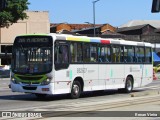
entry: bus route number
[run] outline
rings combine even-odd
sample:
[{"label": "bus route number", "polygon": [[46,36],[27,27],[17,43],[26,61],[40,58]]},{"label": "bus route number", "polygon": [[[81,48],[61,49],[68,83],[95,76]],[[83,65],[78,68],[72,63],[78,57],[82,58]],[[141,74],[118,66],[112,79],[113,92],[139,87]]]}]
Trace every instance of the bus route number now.
[{"label": "bus route number", "polygon": [[86,73],[87,72],[87,68],[77,68],[77,73]]}]

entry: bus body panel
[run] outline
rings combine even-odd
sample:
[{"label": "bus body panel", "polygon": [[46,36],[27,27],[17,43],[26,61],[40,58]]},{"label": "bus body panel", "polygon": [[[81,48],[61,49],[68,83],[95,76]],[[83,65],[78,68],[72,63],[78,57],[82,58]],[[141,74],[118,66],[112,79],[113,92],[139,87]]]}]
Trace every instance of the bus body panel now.
[{"label": "bus body panel", "polygon": [[142,65],[136,64],[128,64],[130,65],[125,65],[125,78],[126,80],[127,76],[131,75],[133,78],[133,83],[134,81],[133,87],[140,87],[141,86],[142,74]]},{"label": "bus body panel", "polygon": [[141,86],[144,86],[152,82],[153,78],[153,66],[149,65],[150,64],[145,64],[144,67],[143,74],[143,78]]},{"label": "bus body panel", "polygon": [[[13,83],[11,79],[11,88],[13,92],[35,93],[44,94],[54,94],[71,93],[71,91],[72,85],[74,80],[81,79],[84,84],[83,88],[83,91],[87,91],[100,90],[110,89],[125,88],[125,85],[127,76],[132,76],[133,78],[133,88],[140,87],[148,84],[152,82],[153,78],[153,67],[151,63],[148,64],[144,63],[127,63],[123,61],[119,63],[115,63],[111,61],[109,62],[111,63],[101,63],[98,61],[94,63],[95,62],[87,63],[84,62],[80,63],[72,63],[70,59],[68,68],[65,68],[56,70],[54,61],[55,59],[54,51],[55,41],[57,41],[62,40],[60,41],[69,40],[64,44],[68,44],[69,48],[70,42],[71,42],[75,39],[74,43],[75,41],[76,43],[78,39],[78,42],[86,42],[87,39],[87,43],[91,38],[94,41],[101,41],[101,38],[93,38],[77,36],[67,35],[50,34],[53,40],[53,61],[52,70],[51,72],[46,74],[47,77],[52,78],[52,79],[48,85],[41,85],[41,83],[37,84],[25,84],[21,82],[17,84],[18,83]],[[120,40],[106,39],[106,43],[108,46],[108,42],[110,44],[115,44],[119,45],[123,47],[128,45],[132,46],[137,47],[137,45],[141,45],[142,47],[147,46],[151,49],[151,43],[135,42]],[[29,90],[29,87],[33,88],[36,87],[36,89],[34,90]],[[98,46],[97,48],[97,59],[98,57]],[[97,46],[102,44],[98,42]],[[45,91],[46,88],[49,88],[49,90]],[[103,43],[104,41],[105,39],[103,39]]]},{"label": "bus body panel", "polygon": [[76,78],[82,78],[83,80],[83,75],[84,77],[83,73],[86,72],[86,71],[83,66],[85,65],[82,64],[70,64],[69,69],[69,80],[73,83],[74,80],[76,80]]},{"label": "bus body panel", "polygon": [[54,80],[55,84],[55,94],[65,93],[69,93],[70,92],[70,88],[71,84],[69,77],[69,72],[71,72],[67,69],[63,69],[61,70],[55,71],[55,82]]},{"label": "bus body panel", "polygon": [[125,77],[124,76],[124,72],[120,72],[120,71],[124,71],[124,65],[122,64],[113,64],[111,65],[110,66],[110,80],[111,80],[113,85],[111,85],[113,89],[114,88],[123,88],[124,86],[124,81]]},{"label": "bus body panel", "polygon": [[98,73],[98,64],[92,64],[94,65],[90,64],[84,64],[84,70],[85,70],[83,74],[84,76],[83,75],[84,83],[84,91],[99,90],[99,86]]},{"label": "bus body panel", "polygon": [[[97,69],[99,69],[98,73],[99,71],[98,75],[99,74],[98,78],[99,76],[99,89],[101,90],[106,89],[106,83],[109,82],[109,78],[110,80],[109,75],[110,67],[107,63],[106,65],[104,64],[99,64],[99,68]],[[109,83],[108,84],[109,86]],[[111,84],[111,83],[110,82],[110,84]]]}]

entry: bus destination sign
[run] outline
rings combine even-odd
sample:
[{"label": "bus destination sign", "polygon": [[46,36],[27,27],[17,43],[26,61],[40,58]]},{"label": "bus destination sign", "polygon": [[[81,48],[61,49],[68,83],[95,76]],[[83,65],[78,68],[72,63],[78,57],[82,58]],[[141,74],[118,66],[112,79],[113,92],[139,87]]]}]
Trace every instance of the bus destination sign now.
[{"label": "bus destination sign", "polygon": [[17,42],[20,43],[48,43],[49,41],[49,39],[45,37],[30,37],[32,38],[26,37],[28,38],[22,37],[24,38],[19,38]]}]

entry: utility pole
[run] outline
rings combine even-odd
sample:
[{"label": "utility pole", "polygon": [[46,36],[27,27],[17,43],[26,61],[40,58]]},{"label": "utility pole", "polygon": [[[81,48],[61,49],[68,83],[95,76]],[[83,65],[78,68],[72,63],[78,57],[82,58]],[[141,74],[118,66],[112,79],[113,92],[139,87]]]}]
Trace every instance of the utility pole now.
[{"label": "utility pole", "polygon": [[95,3],[101,0],[96,0],[92,2],[93,4],[93,19],[94,31],[94,38],[96,36],[95,27]]},{"label": "utility pole", "polygon": [[152,4],[152,8],[151,12],[154,13],[160,12],[160,0],[153,0]]}]

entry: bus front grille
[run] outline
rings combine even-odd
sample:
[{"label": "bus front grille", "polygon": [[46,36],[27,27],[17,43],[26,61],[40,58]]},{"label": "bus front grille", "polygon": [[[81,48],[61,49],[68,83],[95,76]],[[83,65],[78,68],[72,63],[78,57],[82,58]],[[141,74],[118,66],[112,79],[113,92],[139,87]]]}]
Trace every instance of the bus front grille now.
[{"label": "bus front grille", "polygon": [[29,77],[31,76],[27,77],[29,76],[18,76],[19,79],[24,80],[39,80],[43,78],[43,76]]},{"label": "bus front grille", "polygon": [[[20,83],[26,84],[30,84],[31,82],[22,82]],[[31,83],[35,85],[37,84],[41,84],[38,82],[33,82]]]}]

